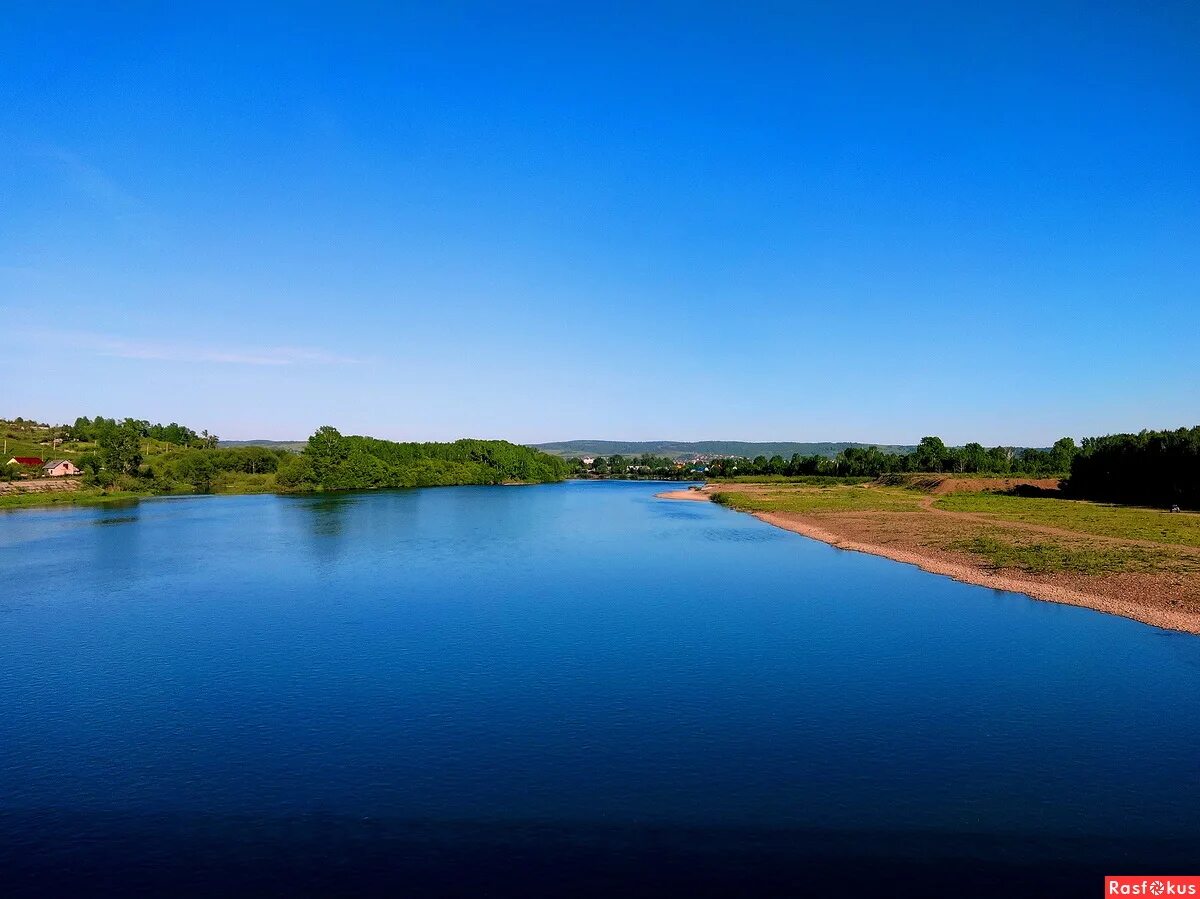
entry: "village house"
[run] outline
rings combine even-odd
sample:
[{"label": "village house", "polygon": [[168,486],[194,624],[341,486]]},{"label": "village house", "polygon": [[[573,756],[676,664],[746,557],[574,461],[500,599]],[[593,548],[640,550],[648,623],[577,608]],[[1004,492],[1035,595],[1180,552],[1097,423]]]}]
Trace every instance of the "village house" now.
[{"label": "village house", "polygon": [[40,467],[44,465],[44,461],[38,457],[11,457],[7,464],[11,465],[34,466]]},{"label": "village house", "polygon": [[72,462],[68,460],[52,460],[45,463],[42,467],[43,474],[50,477],[58,477],[79,474],[81,470]]}]

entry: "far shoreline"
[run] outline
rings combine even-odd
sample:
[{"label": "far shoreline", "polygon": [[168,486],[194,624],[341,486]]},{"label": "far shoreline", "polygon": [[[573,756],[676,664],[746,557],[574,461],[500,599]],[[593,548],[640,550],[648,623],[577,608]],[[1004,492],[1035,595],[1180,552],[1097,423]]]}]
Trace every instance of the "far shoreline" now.
[{"label": "far shoreline", "polygon": [[[829,530],[784,514],[773,512],[745,512],[729,509],[740,514],[749,514],[765,523],[829,545],[837,549],[882,557],[899,563],[912,565],[929,573],[950,578],[959,582],[1005,592],[1020,594],[1035,600],[1080,607],[1129,619],[1162,629],[1200,635],[1200,616],[1166,606],[1138,604],[1099,594],[1080,591],[1059,585],[994,573],[968,561],[954,562],[899,548],[848,539]],[[656,494],[656,498],[674,501],[710,501],[720,485],[709,484],[697,489],[666,491]]]}]

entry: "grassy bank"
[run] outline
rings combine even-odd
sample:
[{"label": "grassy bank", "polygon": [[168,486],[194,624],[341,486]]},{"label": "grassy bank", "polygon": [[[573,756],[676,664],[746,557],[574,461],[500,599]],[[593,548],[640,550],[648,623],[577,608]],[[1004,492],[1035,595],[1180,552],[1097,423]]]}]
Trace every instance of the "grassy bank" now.
[{"label": "grassy bank", "polygon": [[1200,633],[1200,515],[1137,507],[1123,507],[1072,499],[1005,494],[1009,482],[976,478],[951,482],[940,476],[922,484],[809,485],[801,484],[708,484],[703,494],[730,508],[758,515],[768,522],[839,547],[891,558],[966,582],[1061,603],[1079,605],[1177,630]]},{"label": "grassy bank", "polygon": [[1133,507],[1123,507],[1062,498],[1028,497],[987,492],[964,492],[935,497],[911,486],[883,486],[879,482],[863,485],[711,485],[712,500],[740,511],[788,516],[830,529],[840,529],[884,543],[898,543],[969,556],[989,568],[1041,574],[1066,573],[1092,574],[1155,573],[1190,576],[1200,571],[1200,560],[1193,551],[1200,548],[1200,515]]},{"label": "grassy bank", "polygon": [[43,493],[9,494],[0,496],[0,510],[10,510],[74,505],[89,506],[117,505],[129,503],[148,497],[153,494],[122,491],[85,490]]}]

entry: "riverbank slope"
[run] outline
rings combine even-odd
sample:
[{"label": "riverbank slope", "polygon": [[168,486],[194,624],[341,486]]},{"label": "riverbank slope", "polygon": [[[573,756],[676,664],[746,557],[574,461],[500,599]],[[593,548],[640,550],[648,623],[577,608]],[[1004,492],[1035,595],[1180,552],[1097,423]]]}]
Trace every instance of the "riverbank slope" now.
[{"label": "riverbank slope", "polygon": [[1056,498],[1027,497],[986,491],[977,479],[958,491],[951,480],[923,490],[877,484],[821,487],[779,484],[711,484],[699,489],[668,491],[657,495],[663,499],[719,502],[773,525],[843,549],[881,556],[967,583],[1019,593],[1045,601],[1081,606],[1169,629],[1200,634],[1200,515],[1111,506]]}]

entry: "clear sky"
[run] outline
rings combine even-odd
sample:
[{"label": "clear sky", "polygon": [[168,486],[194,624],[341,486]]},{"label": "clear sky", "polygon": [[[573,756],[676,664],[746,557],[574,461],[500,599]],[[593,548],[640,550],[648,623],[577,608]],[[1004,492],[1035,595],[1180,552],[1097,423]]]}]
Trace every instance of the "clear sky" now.
[{"label": "clear sky", "polygon": [[393,438],[852,440],[908,444],[931,432],[949,441],[1043,445],[1057,437],[1200,423],[1200,5],[1193,3],[637,3],[441,4],[8,4],[0,34],[0,415],[68,421],[83,413],[177,421],[231,438],[303,438],[320,424]]}]

